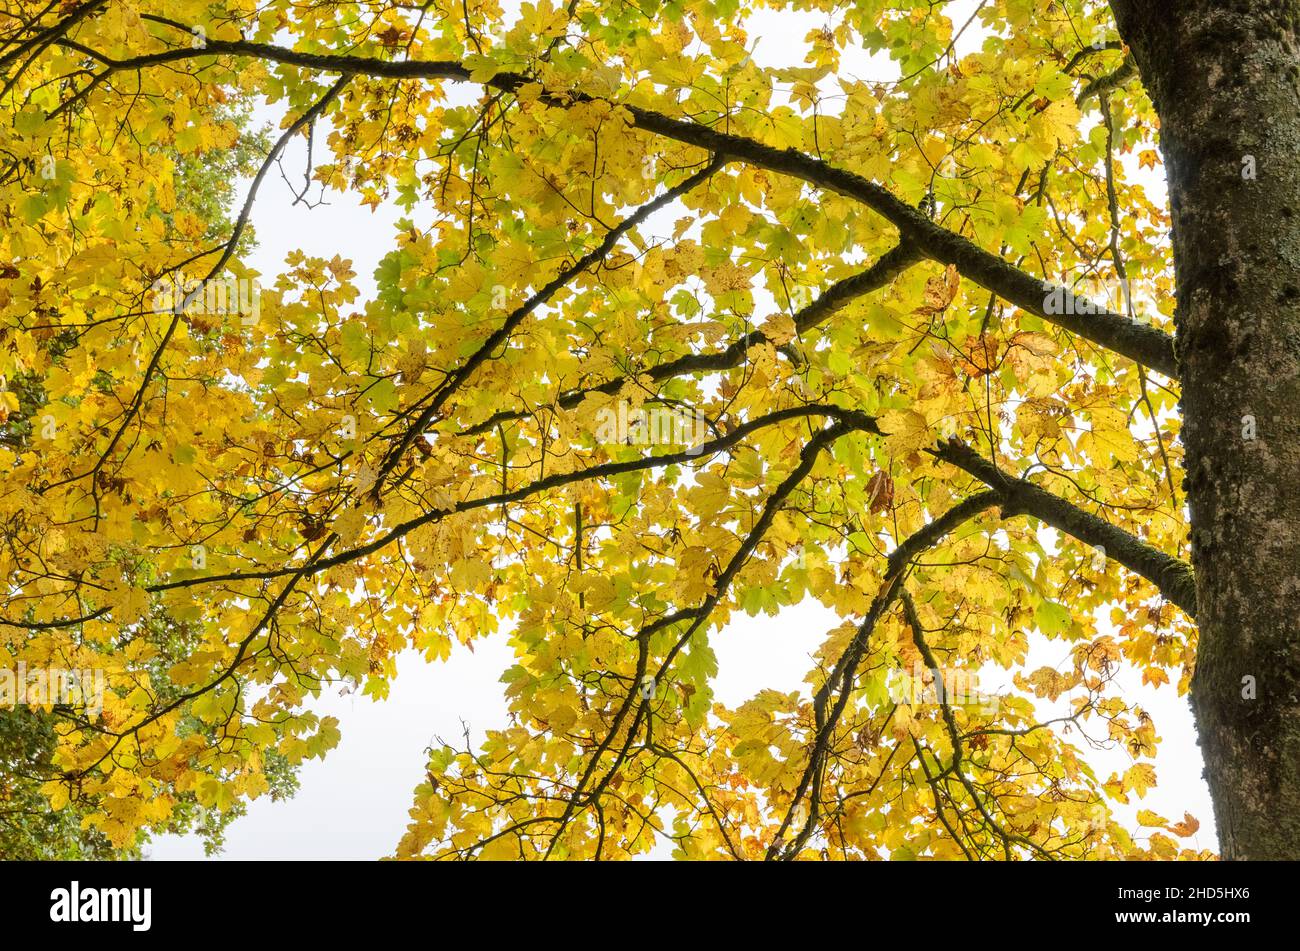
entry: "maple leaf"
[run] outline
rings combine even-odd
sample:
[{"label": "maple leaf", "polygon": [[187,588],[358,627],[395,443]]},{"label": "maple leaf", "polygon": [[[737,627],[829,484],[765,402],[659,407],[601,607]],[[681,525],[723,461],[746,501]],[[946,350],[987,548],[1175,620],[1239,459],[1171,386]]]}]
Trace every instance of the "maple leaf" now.
[{"label": "maple leaf", "polygon": [[941,276],[933,277],[927,280],[924,291],[923,304],[918,310],[919,313],[930,314],[942,313],[952,304],[960,287],[960,275],[955,266],[949,265]]},{"label": "maple leaf", "polygon": [[890,511],[893,505],[894,489],[893,481],[887,473],[882,470],[876,472],[867,483],[868,508],[874,514]]},{"label": "maple leaf", "polygon": [[382,45],[389,48],[394,48],[403,45],[407,40],[410,35],[408,31],[395,24],[389,26],[385,29],[376,33],[375,35]]}]

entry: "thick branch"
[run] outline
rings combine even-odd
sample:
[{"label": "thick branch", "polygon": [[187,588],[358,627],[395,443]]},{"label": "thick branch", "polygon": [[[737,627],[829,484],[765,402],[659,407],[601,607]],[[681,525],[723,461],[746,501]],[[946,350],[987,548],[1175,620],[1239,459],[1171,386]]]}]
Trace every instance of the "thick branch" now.
[{"label": "thick branch", "polygon": [[1107,555],[1154,584],[1166,598],[1192,617],[1196,615],[1196,589],[1194,576],[1189,565],[1140,540],[1135,536],[1029,481],[1009,475],[964,443],[954,438],[931,451],[935,456],[965,471],[997,492],[1005,515],[1028,514],[1075,538],[1104,550]]},{"label": "thick branch", "polygon": [[[1174,379],[1177,375],[1172,336],[1151,326],[1076,298],[1072,307],[1052,307],[1051,300],[1062,300],[1061,289],[1033,276],[960,235],[943,228],[884,187],[857,174],[790,148],[781,150],[741,136],[637,106],[621,104],[635,127],[732,159],[791,176],[859,201],[889,220],[925,257],[954,266],[965,276],[1018,307]],[[75,42],[61,41],[117,70],[135,69],[210,55],[246,56],[323,71],[401,79],[443,79],[473,83],[470,70],[456,61],[385,61],[362,56],[306,53],[272,45],[238,41],[210,41],[204,50],[175,49],[116,61]],[[512,94],[527,85],[538,85],[533,77],[513,72],[500,72],[482,84]],[[562,93],[543,92],[538,100],[562,108],[594,99],[585,93],[570,91]],[[1048,310],[1064,310],[1072,313],[1052,313]]]}]

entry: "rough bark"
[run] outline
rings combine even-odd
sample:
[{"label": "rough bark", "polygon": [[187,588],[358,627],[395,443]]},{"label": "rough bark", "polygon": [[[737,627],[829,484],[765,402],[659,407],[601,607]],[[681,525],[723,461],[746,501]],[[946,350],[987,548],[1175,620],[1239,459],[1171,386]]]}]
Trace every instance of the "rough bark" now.
[{"label": "rough bark", "polygon": [[1161,121],[1161,141],[1169,182],[1177,292],[1176,351],[1178,357],[1200,642],[1191,695],[1224,857],[1231,859],[1300,858],[1300,498],[1300,54],[1300,4],[1293,0],[1112,0],[1122,38],[1129,45]]}]

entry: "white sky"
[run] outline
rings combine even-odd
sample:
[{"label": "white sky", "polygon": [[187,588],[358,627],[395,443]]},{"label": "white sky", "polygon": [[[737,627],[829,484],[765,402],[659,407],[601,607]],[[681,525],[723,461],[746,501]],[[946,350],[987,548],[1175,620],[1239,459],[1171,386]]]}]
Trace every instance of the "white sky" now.
[{"label": "white sky", "polygon": [[[231,825],[222,859],[374,859],[392,854],[405,828],[414,788],[423,780],[426,748],[439,736],[455,743],[468,728],[472,743],[481,742],[485,730],[504,725],[506,708],[499,677],[515,660],[505,631],[476,642],[473,652],[457,644],[449,660],[431,665],[413,650],[401,656],[389,699],[378,703],[356,693],[343,697],[330,690],[311,706],[320,714],[339,717],[343,740],[323,761],[312,761],[300,769],[301,790],[293,799],[275,804],[266,798],[249,804],[248,814]],[[249,262],[269,286],[293,248],[315,256],[351,258],[363,296],[374,287],[370,277],[382,256],[393,247],[393,225],[401,215],[393,207],[364,208],[353,195],[329,194],[327,206],[292,206],[293,192],[274,171],[264,182],[252,216],[260,246]],[[840,618],[810,600],[773,618],[742,615],[711,638],[719,664],[714,700],[732,707],[764,688],[808,693],[802,679],[811,666],[811,654]],[[1201,821],[1201,831],[1183,843],[1196,848],[1215,848],[1213,816],[1188,704],[1169,684],[1157,690],[1140,685],[1137,674],[1125,671],[1116,682],[1125,686],[1125,698],[1146,708],[1163,740],[1156,761],[1159,785],[1119,814],[1130,816],[1141,806],[1176,822],[1188,811]],[[796,16],[764,10],[750,19],[750,35],[758,39],[754,58],[765,65],[797,65],[804,59],[802,37],[821,22],[814,14]],[[198,836],[165,836],[146,850],[155,859],[199,859],[205,856]],[[1123,749],[1093,752],[1075,740],[1102,779],[1132,764]],[[1026,670],[1066,662],[1069,646],[1039,641],[1031,650]],[[845,68],[859,77],[896,75],[891,62],[864,57],[845,59]],[[970,17],[976,0],[949,2],[949,15],[958,28]],[[960,39],[957,52],[965,53],[983,41],[977,22]],[[283,162],[290,177],[303,167],[301,144]],[[1064,709],[1065,697],[1055,705],[1041,704],[1043,711]],[[278,126],[278,114],[268,112],[266,118]]]}]

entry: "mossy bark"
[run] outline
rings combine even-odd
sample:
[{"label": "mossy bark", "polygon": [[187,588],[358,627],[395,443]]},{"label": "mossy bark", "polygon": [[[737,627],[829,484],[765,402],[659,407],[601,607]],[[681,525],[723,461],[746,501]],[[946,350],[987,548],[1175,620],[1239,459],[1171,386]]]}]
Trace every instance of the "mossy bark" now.
[{"label": "mossy bark", "polygon": [[1300,859],[1300,93],[1296,84],[1300,71],[1300,3],[1209,0],[1112,0],[1122,38],[1129,47],[1161,120],[1160,134],[1169,183],[1177,289],[1176,354],[1178,358],[1200,643],[1192,699],[1223,855],[1230,859]]}]

